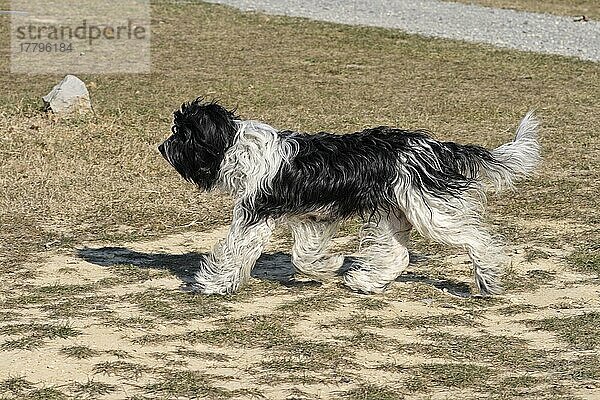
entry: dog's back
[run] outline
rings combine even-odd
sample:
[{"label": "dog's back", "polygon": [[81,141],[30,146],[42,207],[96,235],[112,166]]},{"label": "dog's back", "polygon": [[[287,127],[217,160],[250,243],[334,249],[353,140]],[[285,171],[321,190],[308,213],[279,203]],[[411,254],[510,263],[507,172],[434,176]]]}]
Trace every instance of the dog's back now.
[{"label": "dog's back", "polygon": [[[455,196],[472,189],[480,189],[486,180],[498,187],[512,186],[513,182],[536,162],[539,152],[535,139],[527,143],[511,142],[491,151],[479,146],[437,141],[425,130],[410,131],[382,126],[350,134],[338,135],[327,133],[308,134],[289,131],[279,131],[279,141],[293,142],[294,153],[287,163],[282,163],[270,186],[270,190],[258,194],[254,205],[259,216],[276,217],[290,213],[299,214],[314,212],[322,212],[336,218],[344,218],[357,214],[367,217],[381,211],[388,212],[398,205],[398,187],[414,190],[442,198]],[[525,151],[525,160],[521,162],[514,158]],[[521,123],[521,131],[531,126]],[[526,121],[535,121],[529,113]]]}]

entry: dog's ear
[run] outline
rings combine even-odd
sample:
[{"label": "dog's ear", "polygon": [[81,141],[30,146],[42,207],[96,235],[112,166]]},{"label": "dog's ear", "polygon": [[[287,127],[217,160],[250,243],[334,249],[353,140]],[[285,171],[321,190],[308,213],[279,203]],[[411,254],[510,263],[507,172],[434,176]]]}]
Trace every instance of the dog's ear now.
[{"label": "dog's ear", "polygon": [[196,140],[201,139],[201,132],[198,131],[198,124],[196,120],[198,119],[200,112],[200,104],[196,101],[189,103],[183,103],[180,109],[175,111],[173,114],[173,126],[171,129],[172,133],[182,141],[187,142],[195,138]]}]

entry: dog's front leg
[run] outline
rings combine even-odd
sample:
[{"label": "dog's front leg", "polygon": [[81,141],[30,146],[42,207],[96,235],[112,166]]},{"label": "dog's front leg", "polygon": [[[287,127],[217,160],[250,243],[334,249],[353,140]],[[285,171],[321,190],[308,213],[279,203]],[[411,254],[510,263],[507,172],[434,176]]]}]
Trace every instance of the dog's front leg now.
[{"label": "dog's front leg", "polygon": [[195,275],[195,286],[198,291],[207,294],[227,294],[234,293],[249,280],[251,271],[256,261],[260,256],[272,233],[274,221],[263,221],[248,225],[244,210],[234,210],[234,219],[226,238],[218,242],[211,252],[201,264],[200,269]]}]

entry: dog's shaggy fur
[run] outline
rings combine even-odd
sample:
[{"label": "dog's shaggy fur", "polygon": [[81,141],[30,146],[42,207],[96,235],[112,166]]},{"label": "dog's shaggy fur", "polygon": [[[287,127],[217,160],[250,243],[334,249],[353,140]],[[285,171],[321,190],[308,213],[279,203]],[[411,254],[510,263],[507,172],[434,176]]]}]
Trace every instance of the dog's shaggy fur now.
[{"label": "dog's shaggy fur", "polygon": [[481,218],[486,186],[498,189],[513,188],[516,181],[528,175],[539,162],[539,147],[536,137],[538,123],[530,111],[518,126],[515,140],[490,151],[478,146],[436,141],[425,131],[408,131],[383,126],[345,135],[324,133],[310,134],[278,130],[261,122],[243,120],[216,103],[197,100],[184,104],[174,114],[173,134],[158,147],[162,155],[184,178],[205,190],[220,189],[235,197],[232,225],[226,238],[218,243],[195,275],[195,288],[202,293],[233,293],[249,279],[251,270],[270,236],[275,222],[286,220],[293,234],[292,260],[297,271],[314,277],[334,273],[342,266],[344,256],[327,253],[327,246],[341,220],[357,215],[363,217],[359,254],[343,278],[346,285],[360,292],[381,292],[400,275],[409,262],[407,244],[412,227],[422,235],[441,243],[461,247],[467,251],[473,263],[476,284],[482,295],[500,293],[499,277],[502,258],[501,246],[482,224]]}]

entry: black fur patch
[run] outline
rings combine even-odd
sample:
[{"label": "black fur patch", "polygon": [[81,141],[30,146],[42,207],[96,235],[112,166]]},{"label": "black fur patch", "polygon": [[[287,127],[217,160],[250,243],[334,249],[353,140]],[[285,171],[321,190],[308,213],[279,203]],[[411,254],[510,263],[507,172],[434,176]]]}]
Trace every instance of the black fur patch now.
[{"label": "black fur patch", "polygon": [[461,145],[433,140],[426,131],[409,131],[383,127],[379,127],[348,135],[336,135],[325,133],[311,135],[284,131],[279,133],[282,139],[297,141],[299,151],[289,164],[283,164],[271,185],[272,190],[267,193],[259,192],[253,206],[255,222],[264,218],[318,212],[334,218],[346,218],[357,214],[367,219],[380,211],[389,212],[398,205],[394,189],[400,179],[421,192],[427,192],[441,198],[459,195],[474,184],[482,160],[494,162],[491,153],[482,147]]},{"label": "black fur patch", "polygon": [[174,111],[174,120],[172,130],[173,135],[166,140],[159,147],[160,152],[186,180],[193,182],[203,189],[210,190],[215,184],[218,177],[220,165],[224,158],[225,153],[232,145],[237,129],[234,112],[228,110],[214,102],[204,102],[199,98],[189,103],[184,103],[180,110]]}]

